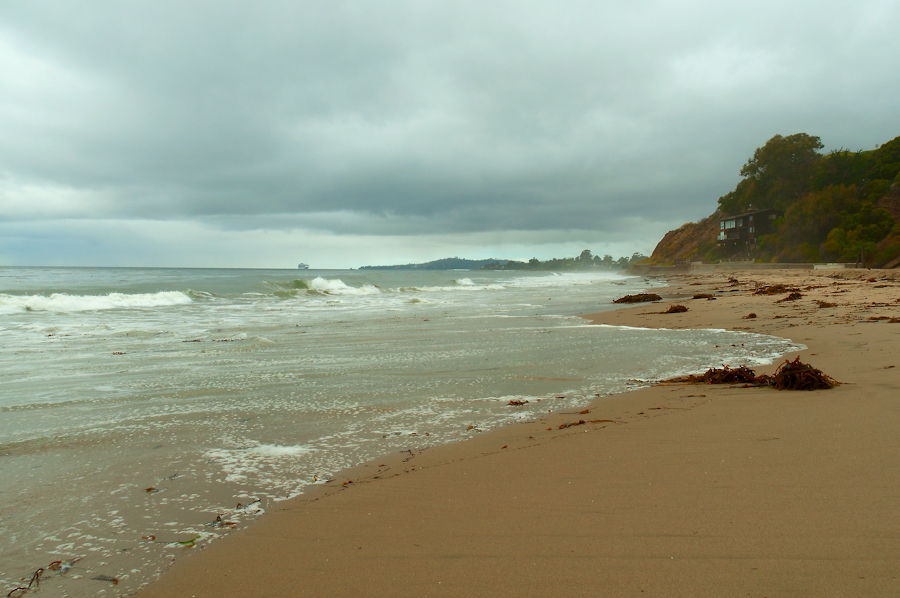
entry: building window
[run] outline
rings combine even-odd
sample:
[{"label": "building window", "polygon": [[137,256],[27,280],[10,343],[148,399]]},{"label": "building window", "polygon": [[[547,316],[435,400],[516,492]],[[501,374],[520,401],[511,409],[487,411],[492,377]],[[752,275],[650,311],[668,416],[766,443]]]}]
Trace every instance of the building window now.
[{"label": "building window", "polygon": [[724,230],[725,226],[725,225],[724,221],[720,221],[720,230]]},{"label": "building window", "polygon": [[750,228],[749,226],[749,231],[750,233],[754,233],[755,231],[755,227],[751,226]]},{"label": "building window", "polygon": [[718,237],[718,240],[725,240],[726,238],[726,234],[724,231],[722,233],[721,231]]},{"label": "building window", "polygon": [[737,225],[738,227],[743,226],[743,219],[738,219],[737,221]]},{"label": "building window", "polygon": [[754,218],[752,215],[750,216],[749,217],[749,221],[752,222],[753,222]]},{"label": "building window", "polygon": [[728,220],[724,222],[724,228],[726,229],[730,229],[735,228],[735,220]]}]

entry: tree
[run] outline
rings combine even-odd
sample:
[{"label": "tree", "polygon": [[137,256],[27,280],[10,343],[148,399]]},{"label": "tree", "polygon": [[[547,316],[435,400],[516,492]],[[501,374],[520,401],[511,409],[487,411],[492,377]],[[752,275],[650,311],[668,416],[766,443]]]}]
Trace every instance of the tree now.
[{"label": "tree", "polygon": [[734,214],[752,209],[785,208],[811,189],[813,176],[822,157],[819,151],[823,146],[819,137],[801,133],[788,136],[775,135],[763,146],[755,150],[754,154],[742,168],[740,173],[743,178],[734,191],[720,198],[719,203],[720,209],[727,214]]},{"label": "tree", "polygon": [[784,238],[788,243],[796,245],[807,243],[817,246],[825,241],[828,233],[842,222],[842,213],[855,212],[859,208],[856,186],[832,185],[820,191],[812,192],[790,206],[786,211],[781,230]]}]

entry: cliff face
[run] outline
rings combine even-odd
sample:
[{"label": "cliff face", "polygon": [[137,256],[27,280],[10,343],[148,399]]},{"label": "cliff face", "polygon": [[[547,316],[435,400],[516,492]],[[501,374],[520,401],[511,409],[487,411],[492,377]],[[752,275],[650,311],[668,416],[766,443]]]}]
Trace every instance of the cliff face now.
[{"label": "cliff face", "polygon": [[708,246],[715,243],[715,239],[718,232],[718,221],[721,214],[717,211],[711,215],[697,223],[688,223],[676,230],[668,232],[658,244],[652,254],[649,263],[656,265],[660,265],[673,262],[674,260],[687,259],[698,261],[702,260],[702,255],[697,255],[698,249],[703,245]]}]

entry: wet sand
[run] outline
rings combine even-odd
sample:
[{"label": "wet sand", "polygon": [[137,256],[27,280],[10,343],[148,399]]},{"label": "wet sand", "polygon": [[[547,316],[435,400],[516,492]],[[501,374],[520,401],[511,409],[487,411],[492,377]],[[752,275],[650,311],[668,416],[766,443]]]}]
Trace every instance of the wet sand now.
[{"label": "wet sand", "polygon": [[[800,357],[844,384],[828,391],[794,392],[724,386],[664,384],[595,401],[587,413],[550,413],[539,422],[510,426],[461,443],[396,455],[351,470],[318,491],[274,506],[255,526],[217,541],[175,565],[162,578],[137,595],[143,597],[418,596],[900,596],[900,362],[900,310],[900,278],[893,272],[847,271],[837,280],[830,271],[736,272],[737,282],[728,282],[729,275],[683,276],[661,291],[665,301],[586,317],[598,324],[677,328],[712,327],[779,335],[807,345]],[[801,288],[802,299],[778,303],[785,295],[752,295],[757,285],[781,282]],[[660,314],[672,301],[689,307],[685,314]],[[715,294],[715,301],[689,298],[696,293]],[[560,425],[584,420],[588,423],[560,429]],[[817,299],[836,305],[820,308]],[[775,365],[756,370],[773,373]]]}]

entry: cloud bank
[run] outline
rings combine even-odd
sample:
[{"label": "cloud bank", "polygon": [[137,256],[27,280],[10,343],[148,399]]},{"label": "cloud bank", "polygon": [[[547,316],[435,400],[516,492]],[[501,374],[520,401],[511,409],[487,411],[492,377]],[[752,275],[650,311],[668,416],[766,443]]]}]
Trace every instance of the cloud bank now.
[{"label": "cloud bank", "polygon": [[665,230],[710,214],[718,197],[735,186],[742,163],[773,134],[803,132],[821,136],[827,147],[870,148],[900,134],[900,77],[888,66],[900,61],[900,7],[891,1],[766,3],[732,6],[711,2],[469,2],[161,2],[139,5],[104,0],[83,5],[37,0],[0,5],[0,257],[5,264],[244,266],[290,267],[301,259],[315,266],[344,267],[384,261],[423,261],[444,256],[546,258],[589,247],[599,253],[649,251]]}]

